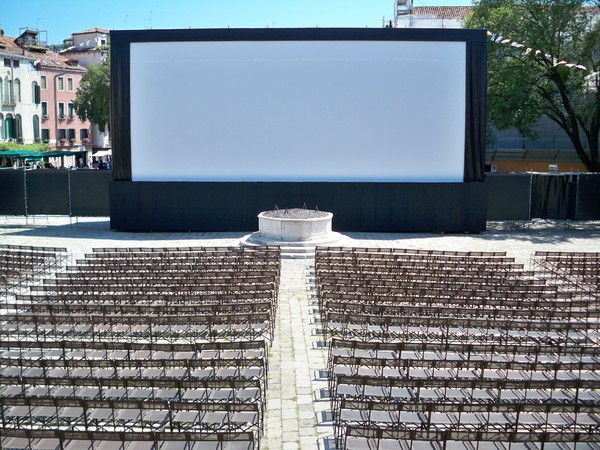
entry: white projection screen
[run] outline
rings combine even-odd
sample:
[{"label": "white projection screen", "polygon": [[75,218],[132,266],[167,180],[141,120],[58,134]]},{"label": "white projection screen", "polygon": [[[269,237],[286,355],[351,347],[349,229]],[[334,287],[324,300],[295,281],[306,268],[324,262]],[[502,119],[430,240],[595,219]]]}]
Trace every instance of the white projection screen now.
[{"label": "white projection screen", "polygon": [[130,48],[130,115],[131,181],[302,182],[463,182],[465,164],[466,42],[455,41],[273,40],[269,41],[198,41],[132,42]]}]

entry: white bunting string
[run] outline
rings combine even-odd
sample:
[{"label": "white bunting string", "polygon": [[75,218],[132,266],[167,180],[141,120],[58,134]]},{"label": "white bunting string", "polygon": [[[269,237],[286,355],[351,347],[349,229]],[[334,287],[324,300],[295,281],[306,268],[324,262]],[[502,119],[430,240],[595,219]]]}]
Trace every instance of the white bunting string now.
[{"label": "white bunting string", "polygon": [[543,56],[550,61],[552,61],[553,66],[555,67],[560,65],[564,65],[565,67],[587,71],[588,70],[586,66],[580,64],[570,63],[563,60],[559,60],[548,53],[544,53],[540,50],[535,50],[523,44],[488,30],[487,34],[490,38],[491,41],[497,44],[504,45],[510,43],[510,46],[519,49],[524,49],[523,51],[525,55],[530,55],[533,51],[535,56],[539,55],[543,53]]}]

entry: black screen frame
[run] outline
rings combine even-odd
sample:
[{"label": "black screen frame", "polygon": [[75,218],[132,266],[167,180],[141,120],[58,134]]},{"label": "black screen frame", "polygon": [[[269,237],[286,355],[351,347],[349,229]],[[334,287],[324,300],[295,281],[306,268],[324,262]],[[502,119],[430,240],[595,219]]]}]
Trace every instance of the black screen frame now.
[{"label": "black screen frame", "polygon": [[380,29],[330,28],[293,28],[289,29],[205,29],[125,30],[111,31],[111,135],[113,150],[113,181],[132,181],[131,145],[130,70],[130,47],[132,43],[226,41],[414,41],[440,42],[457,41],[466,43],[466,72],[464,177],[463,182],[483,182],[485,178],[485,165],[487,65],[486,38],[485,30],[463,29],[404,29],[384,28]]}]

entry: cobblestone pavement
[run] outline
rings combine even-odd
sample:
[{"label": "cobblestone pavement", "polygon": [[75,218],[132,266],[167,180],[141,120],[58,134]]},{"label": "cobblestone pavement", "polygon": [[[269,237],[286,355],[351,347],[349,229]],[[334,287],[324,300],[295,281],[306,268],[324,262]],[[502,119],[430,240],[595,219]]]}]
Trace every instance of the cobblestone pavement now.
[{"label": "cobblestone pavement", "polygon": [[[328,417],[329,402],[320,395],[327,384],[321,371],[325,366],[326,350],[318,333],[319,326],[314,286],[314,261],[310,259],[285,259],[282,263],[281,282],[275,336],[270,352],[265,432],[262,442],[262,449],[328,449],[332,432]],[[520,222],[489,223],[487,231],[477,234],[380,233],[346,233],[348,246],[474,251],[505,251],[529,268],[530,256],[536,251],[600,251],[600,222],[535,221],[526,223]],[[94,247],[221,246],[235,245],[249,232],[229,233],[140,233],[112,231],[106,218],[31,217],[27,218],[0,216],[0,244],[35,245],[66,247],[72,252],[73,258],[80,258]]]},{"label": "cobblestone pavement", "polygon": [[271,449],[316,449],[319,435],[329,435],[332,431],[329,427],[317,426],[317,413],[330,405],[328,401],[315,402],[315,392],[326,386],[326,382],[315,377],[315,372],[325,367],[325,350],[316,346],[320,339],[315,333],[315,327],[313,311],[315,298],[313,260],[284,259],[282,265],[280,293],[275,336],[269,362],[268,391],[264,448]]}]

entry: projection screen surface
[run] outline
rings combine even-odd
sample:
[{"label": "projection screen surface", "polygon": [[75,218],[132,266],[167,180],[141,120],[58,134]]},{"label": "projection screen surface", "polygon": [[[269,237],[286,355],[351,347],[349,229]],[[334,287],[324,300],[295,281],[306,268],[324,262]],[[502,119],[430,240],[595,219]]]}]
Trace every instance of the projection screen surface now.
[{"label": "projection screen surface", "polygon": [[223,41],[130,43],[130,74],[131,181],[198,181],[458,182],[463,182],[465,150],[466,43],[450,41]]}]

